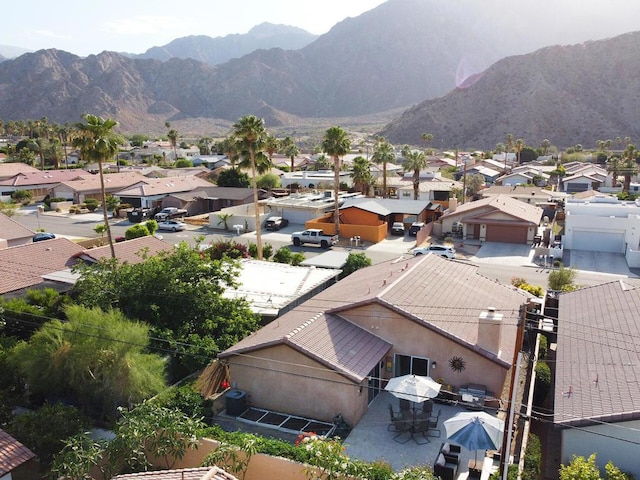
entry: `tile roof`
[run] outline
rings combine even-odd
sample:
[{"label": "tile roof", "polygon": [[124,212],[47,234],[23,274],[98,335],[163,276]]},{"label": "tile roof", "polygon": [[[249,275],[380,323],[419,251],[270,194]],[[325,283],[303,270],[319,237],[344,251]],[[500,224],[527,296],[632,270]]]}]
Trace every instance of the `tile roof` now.
[{"label": "tile roof", "polygon": [[82,170],[72,169],[68,170],[53,170],[29,172],[22,172],[0,181],[0,185],[19,187],[54,184],[81,178],[92,174]]},{"label": "tile roof", "polygon": [[530,197],[546,199],[551,198],[566,198],[568,195],[564,192],[551,191],[540,187],[524,186],[520,185],[516,186],[498,185],[492,185],[492,186],[482,190],[478,193],[484,197],[493,196],[502,194],[516,198],[521,198]]},{"label": "tile roof", "polygon": [[[347,321],[349,308],[372,302],[376,302],[396,311],[413,321],[417,322],[505,366],[510,365],[520,307],[528,299],[527,295],[509,286],[504,286],[478,274],[475,266],[442,258],[436,255],[426,255],[399,261],[384,262],[358,271],[335,284],[222,353],[221,358],[278,344],[287,344],[328,365],[350,378],[361,379],[370,371],[368,364],[374,357],[378,360],[390,346],[388,342]],[[491,306],[504,315],[501,354],[485,351],[476,346],[479,314]],[[353,358],[345,354],[343,339],[354,349]],[[350,364],[359,356],[363,363],[356,365]]]},{"label": "tile roof", "polygon": [[[427,179],[420,179],[419,187],[419,191],[423,192],[436,191],[449,191],[453,188],[462,188],[463,184],[454,180],[440,177],[441,178]],[[406,188],[413,188],[413,181],[411,178],[401,177],[387,177],[387,187]]]},{"label": "tile roof", "polygon": [[34,232],[4,214],[0,213],[0,238],[8,240],[13,240],[23,238],[31,238],[34,234]]},{"label": "tile roof", "polygon": [[196,176],[185,176],[181,177],[161,178],[147,178],[146,183],[119,191],[117,195],[128,197],[141,197],[159,195],[167,195],[175,193],[184,192],[211,186],[211,182],[209,182]]},{"label": "tile roof", "polygon": [[189,468],[172,470],[154,471],[117,475],[112,480],[237,480],[236,477],[217,467],[199,467],[195,468]]},{"label": "tile roof", "polygon": [[614,422],[640,419],[640,324],[637,317],[640,310],[640,288],[631,286],[620,280],[590,287],[561,295],[559,301],[555,391],[555,423],[577,425],[598,421]]},{"label": "tile roof", "polygon": [[12,177],[19,173],[35,172],[39,172],[38,169],[28,165],[20,162],[12,163],[6,163],[2,162],[4,163],[0,163],[0,179]]},{"label": "tile roof", "polygon": [[185,200],[190,200],[196,198],[202,198],[238,200],[244,200],[252,197],[253,192],[251,188],[221,187],[215,186],[210,184],[210,186],[199,188],[195,190],[187,192],[174,194],[171,196]]},{"label": "tile roof", "polygon": [[20,289],[32,287],[42,282],[44,275],[70,268],[76,263],[78,255],[83,251],[82,247],[65,238],[57,238],[50,240],[42,241],[8,248],[0,250],[0,295]]},{"label": "tile roof", "polygon": [[411,200],[389,199],[355,198],[348,198],[340,208],[343,209],[353,207],[380,215],[389,215],[394,213],[419,214],[425,210],[429,206],[429,201],[425,200]]},{"label": "tile roof", "polygon": [[[143,254],[143,250],[147,249],[146,254],[150,256],[156,255],[162,251],[170,251],[173,246],[153,236],[145,236],[131,240],[115,243],[114,248],[117,259],[121,263],[127,262],[130,264],[141,263],[144,259]],[[107,243],[107,245],[86,250],[82,254],[82,259],[92,262],[96,262],[102,259],[107,259],[111,258],[111,252],[110,247]]]},{"label": "tile roof", "polygon": [[468,203],[458,206],[454,212],[447,212],[442,218],[449,216],[456,216],[467,213],[471,214],[476,210],[486,207],[503,212],[520,220],[536,224],[539,224],[542,217],[543,210],[536,206],[522,202],[504,194],[499,194]]},{"label": "tile roof", "polygon": [[34,453],[10,435],[1,429],[0,430],[0,479],[22,464],[35,457]]},{"label": "tile roof", "polygon": [[[122,189],[130,187],[141,182],[143,183],[148,182],[148,179],[139,173],[128,172],[124,173],[104,173],[105,188],[108,190]],[[65,181],[61,183],[78,193],[87,192],[94,192],[100,190],[100,176],[96,174],[90,174],[80,179]]]}]

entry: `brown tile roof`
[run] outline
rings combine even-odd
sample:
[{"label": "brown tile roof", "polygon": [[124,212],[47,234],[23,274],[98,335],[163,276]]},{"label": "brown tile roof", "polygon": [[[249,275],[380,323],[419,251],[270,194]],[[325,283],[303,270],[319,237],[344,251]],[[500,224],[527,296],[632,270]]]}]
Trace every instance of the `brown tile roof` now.
[{"label": "brown tile roof", "polygon": [[451,216],[459,216],[464,214],[473,215],[474,210],[478,210],[482,208],[488,208],[494,210],[503,212],[517,219],[538,225],[542,217],[543,210],[539,207],[522,202],[504,194],[500,194],[461,205],[456,208],[455,212],[448,212],[440,218]]},{"label": "brown tile roof", "polygon": [[[288,344],[324,362],[350,378],[364,378],[370,370],[367,365],[375,355],[378,361],[391,344],[352,324],[340,316],[348,317],[348,310],[363,304],[377,302],[456,341],[505,366],[510,365],[520,306],[527,301],[527,295],[508,286],[504,286],[478,274],[475,266],[442,258],[436,255],[425,255],[404,260],[381,263],[356,272],[335,284],[222,353],[221,358],[277,344]],[[501,354],[498,359],[495,352],[487,352],[476,346],[479,314],[491,306],[504,315]],[[362,356],[363,365],[351,365],[342,344],[335,341],[344,337],[359,349],[354,357]]]},{"label": "brown tile roof", "polygon": [[70,268],[77,262],[77,256],[84,250],[80,246],[65,238],[58,238],[50,240],[42,241],[8,248],[0,250],[0,295],[20,289],[32,287],[42,282],[42,276],[48,274]]},{"label": "brown tile roof", "polygon": [[559,301],[558,335],[556,359],[555,402],[555,423],[577,425],[601,421],[610,422],[640,419],[640,323],[637,316],[640,311],[640,289],[619,281],[589,287],[561,295]]},{"label": "brown tile roof", "polygon": [[34,453],[6,432],[0,429],[0,478],[9,473],[22,464],[35,457]]},{"label": "brown tile roof", "polygon": [[52,170],[18,173],[18,174],[0,181],[0,185],[19,187],[54,184],[77,179],[82,178],[91,174],[83,170],[72,169],[68,170]]},{"label": "brown tile roof", "polygon": [[38,169],[23,163],[0,163],[0,179],[12,177],[19,173],[36,172],[40,171]]},{"label": "brown tile roof", "polygon": [[34,234],[34,232],[24,226],[11,218],[1,213],[0,214],[0,238],[8,240],[13,240],[23,238],[31,238]]},{"label": "brown tile roof", "polygon": [[[114,247],[116,256],[120,263],[126,262],[131,264],[143,262],[144,258],[143,254],[145,253],[149,256],[153,256],[163,251],[168,251],[173,248],[171,245],[153,236],[147,236],[116,243],[115,242]],[[107,259],[111,258],[111,252],[110,247],[107,243],[107,245],[86,250],[82,254],[82,259],[92,262],[97,262],[102,259]]]},{"label": "brown tile roof", "polygon": [[146,178],[147,183],[133,187],[124,189],[118,192],[118,196],[126,196],[139,197],[158,195],[166,195],[175,193],[191,191],[199,188],[211,186],[211,182],[209,182],[196,176],[185,176],[183,177],[159,178]]},{"label": "brown tile roof", "polygon": [[217,467],[199,467],[195,468],[188,468],[182,469],[144,472],[120,475],[113,477],[113,480],[237,480],[236,477]]}]

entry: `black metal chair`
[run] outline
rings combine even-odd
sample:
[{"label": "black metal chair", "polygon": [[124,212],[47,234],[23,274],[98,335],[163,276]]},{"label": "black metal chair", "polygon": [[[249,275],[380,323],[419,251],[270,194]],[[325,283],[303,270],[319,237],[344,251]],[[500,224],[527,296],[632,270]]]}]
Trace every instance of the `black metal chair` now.
[{"label": "black metal chair", "polygon": [[441,432],[438,427],[439,419],[441,414],[441,410],[438,410],[438,414],[434,417],[430,417],[428,421],[429,425],[428,431],[426,432],[426,436],[434,438],[441,438]]},{"label": "black metal chair", "polygon": [[388,426],[388,431],[394,431],[398,433],[393,437],[394,442],[395,441],[402,444],[407,443],[412,436],[408,436],[404,442],[401,438],[404,434],[410,432],[412,427],[411,422],[406,420],[401,414],[397,414],[393,411],[393,407],[390,403],[388,407],[389,408],[390,418],[391,423]]}]

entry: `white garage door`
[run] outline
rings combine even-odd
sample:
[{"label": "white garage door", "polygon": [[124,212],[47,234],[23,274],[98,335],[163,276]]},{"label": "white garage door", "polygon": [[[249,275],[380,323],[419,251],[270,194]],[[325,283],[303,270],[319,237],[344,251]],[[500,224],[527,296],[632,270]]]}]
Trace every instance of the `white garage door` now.
[{"label": "white garage door", "polygon": [[573,244],[572,248],[576,250],[582,250],[602,252],[624,253],[624,232],[597,232],[586,230],[574,230]]}]

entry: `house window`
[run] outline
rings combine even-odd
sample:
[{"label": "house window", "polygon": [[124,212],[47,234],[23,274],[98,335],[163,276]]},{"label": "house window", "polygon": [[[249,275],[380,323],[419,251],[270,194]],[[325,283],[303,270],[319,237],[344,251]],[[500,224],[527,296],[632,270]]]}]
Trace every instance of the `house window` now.
[{"label": "house window", "polygon": [[411,197],[412,193],[413,192],[406,191],[402,191],[402,196],[405,197]]},{"label": "house window", "polygon": [[428,367],[430,362],[428,358],[395,354],[395,370],[394,372],[395,376],[410,374],[425,376],[429,376],[429,371]]}]

